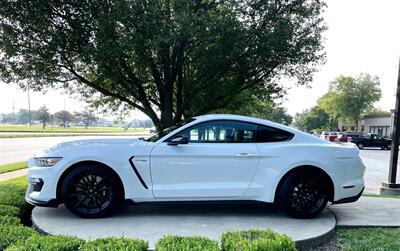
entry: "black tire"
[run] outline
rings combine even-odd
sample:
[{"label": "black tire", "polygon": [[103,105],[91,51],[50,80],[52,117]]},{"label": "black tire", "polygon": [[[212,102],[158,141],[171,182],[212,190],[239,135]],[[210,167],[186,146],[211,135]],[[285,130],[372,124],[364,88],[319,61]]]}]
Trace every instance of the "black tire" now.
[{"label": "black tire", "polygon": [[365,146],[361,143],[357,144],[357,146],[359,149],[363,149],[364,147]]},{"label": "black tire", "polygon": [[312,218],[318,215],[323,211],[329,201],[328,195],[327,180],[321,175],[311,170],[299,170],[286,177],[281,186],[279,192],[278,202],[280,207],[286,211],[291,216],[297,218]]},{"label": "black tire", "polygon": [[386,147],[387,150],[391,150],[391,145],[389,145],[387,146]]},{"label": "black tire", "polygon": [[85,218],[95,218],[104,217],[112,213],[121,200],[122,195],[121,188],[117,179],[113,173],[104,168],[93,165],[85,165],[77,168],[68,173],[62,183],[61,196],[66,207],[73,213],[78,216]]}]

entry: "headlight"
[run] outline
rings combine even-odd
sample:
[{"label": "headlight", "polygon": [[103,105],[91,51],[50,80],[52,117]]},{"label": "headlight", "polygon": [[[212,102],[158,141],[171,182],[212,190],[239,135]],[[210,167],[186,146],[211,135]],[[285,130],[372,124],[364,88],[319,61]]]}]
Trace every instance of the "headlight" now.
[{"label": "headlight", "polygon": [[39,158],[35,158],[36,162],[37,162],[37,166],[42,167],[46,167],[53,166],[57,163],[63,158],[61,157],[37,157]]}]

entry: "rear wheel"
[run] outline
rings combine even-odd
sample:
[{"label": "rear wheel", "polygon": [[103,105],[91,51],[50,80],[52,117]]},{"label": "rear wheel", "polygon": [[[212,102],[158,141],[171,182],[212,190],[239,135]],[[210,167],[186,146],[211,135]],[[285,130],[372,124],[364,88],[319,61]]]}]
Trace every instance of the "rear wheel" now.
[{"label": "rear wheel", "polygon": [[391,150],[391,145],[390,144],[386,146],[387,151],[388,150]]},{"label": "rear wheel", "polygon": [[361,143],[357,144],[357,146],[359,149],[363,149],[364,147],[365,146]]},{"label": "rear wheel", "polygon": [[279,205],[290,215],[297,218],[311,218],[317,216],[326,207],[328,200],[328,190],[326,186],[327,183],[325,178],[318,174],[310,170],[305,171],[298,171],[293,173],[284,180],[280,189],[279,198]]},{"label": "rear wheel", "polygon": [[62,185],[61,195],[64,203],[71,212],[81,217],[88,218],[94,218],[106,216],[113,211],[120,200],[121,196],[121,190],[117,181],[117,179],[113,173],[104,168],[89,165],[79,167],[70,172],[65,178]]}]

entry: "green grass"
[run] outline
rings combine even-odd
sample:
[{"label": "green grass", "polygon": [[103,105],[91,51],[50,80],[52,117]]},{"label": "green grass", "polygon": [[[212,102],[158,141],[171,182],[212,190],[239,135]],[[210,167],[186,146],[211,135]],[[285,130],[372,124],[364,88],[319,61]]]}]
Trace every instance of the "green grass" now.
[{"label": "green grass", "polygon": [[[34,125],[30,126],[28,125],[4,124],[0,124],[0,132],[38,132],[61,133],[98,133],[117,132],[121,133],[125,132],[124,128],[114,127],[92,127],[86,128],[83,126],[73,126],[65,128],[58,126],[51,127],[51,125],[43,129],[41,125]],[[131,132],[143,132],[145,128],[130,128],[126,131]]]},{"label": "green grass", "polygon": [[27,185],[27,177],[26,175],[24,176],[19,177],[4,181],[0,182],[1,185],[16,185],[22,187],[28,186]]},{"label": "green grass", "polygon": [[352,229],[337,229],[337,237],[338,241],[341,246],[343,251],[368,251],[389,251],[400,250],[400,228],[356,228]]},{"label": "green grass", "polygon": [[0,166],[0,174],[3,173],[17,170],[26,168],[28,164],[26,163],[28,162],[18,162],[20,163],[16,163],[4,165]]}]

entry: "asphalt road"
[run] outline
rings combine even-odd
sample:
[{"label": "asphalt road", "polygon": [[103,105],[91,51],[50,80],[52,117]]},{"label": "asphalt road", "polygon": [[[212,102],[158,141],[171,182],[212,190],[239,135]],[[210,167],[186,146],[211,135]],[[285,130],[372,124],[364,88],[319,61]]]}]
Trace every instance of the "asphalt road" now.
[{"label": "asphalt road", "polygon": [[[105,136],[73,136],[69,137],[48,137],[26,138],[0,138],[0,165],[18,162],[26,160],[35,153],[61,142],[66,141],[82,139],[99,138],[104,138]],[[390,151],[377,149],[366,149],[360,151],[360,155],[364,163],[367,167],[365,176],[366,184],[366,193],[377,193],[380,182],[387,181],[388,175],[389,163],[390,155]],[[400,165],[397,180],[400,183]],[[127,136],[131,138],[138,138],[134,136]]]}]

